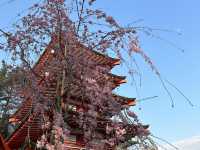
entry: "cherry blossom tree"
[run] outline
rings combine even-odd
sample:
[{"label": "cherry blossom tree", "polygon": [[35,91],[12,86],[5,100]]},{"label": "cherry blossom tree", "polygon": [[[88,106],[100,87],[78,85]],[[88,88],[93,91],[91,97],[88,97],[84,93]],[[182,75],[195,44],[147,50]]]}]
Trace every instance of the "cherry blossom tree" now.
[{"label": "cherry blossom tree", "polygon": [[[128,53],[128,57],[133,58],[135,54],[140,54],[150,66],[155,73],[159,75],[158,71],[149,58],[140,47],[137,32],[137,28],[130,26],[125,27],[120,25],[113,17],[98,9],[93,8],[94,0],[44,0],[40,3],[36,3],[29,9],[29,13],[25,16],[14,26],[14,30],[10,31],[0,30],[2,34],[1,37],[2,38],[1,49],[6,51],[11,54],[12,58],[23,70],[23,75],[27,77],[24,87],[16,90],[21,94],[26,89],[26,97],[33,97],[34,103],[33,108],[33,112],[41,111],[43,118],[43,129],[44,133],[35,145],[39,148],[52,149],[63,149],[63,139],[70,134],[70,128],[68,122],[68,118],[73,119],[74,116],[69,113],[74,110],[69,104],[69,100],[78,88],[81,96],[82,106],[88,100],[90,104],[87,108],[87,112],[81,110],[77,111],[78,115],[74,120],[83,133],[86,147],[93,148],[94,139],[98,139],[101,144],[100,150],[106,147],[118,146],[119,149],[125,149],[131,146],[135,149],[157,149],[155,145],[149,137],[150,133],[139,121],[136,114],[127,107],[114,99],[111,92],[114,86],[105,73],[109,72],[110,67],[102,67],[84,57],[84,50],[80,56],[72,55],[70,52],[80,48],[80,44],[93,51],[106,55],[111,53],[120,59],[122,63],[126,63],[128,59],[123,55]],[[38,87],[37,83],[44,78],[40,73],[32,68],[35,58],[41,54],[51,41],[55,42],[52,53],[56,56],[51,60],[50,64],[45,64],[45,86]],[[99,115],[105,117],[103,118],[110,121],[106,125],[106,135],[102,136],[93,134],[99,122],[98,119]],[[57,83],[56,98],[54,102],[50,101],[49,98],[42,95],[42,91],[45,91],[55,80]],[[134,68],[131,68],[128,72],[133,73]],[[112,117],[118,118],[113,120]]]}]

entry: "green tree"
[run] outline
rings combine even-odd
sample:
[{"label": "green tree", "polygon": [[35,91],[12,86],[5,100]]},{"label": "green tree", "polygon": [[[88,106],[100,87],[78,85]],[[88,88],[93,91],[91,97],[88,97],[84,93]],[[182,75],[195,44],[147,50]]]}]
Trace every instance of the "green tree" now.
[{"label": "green tree", "polygon": [[20,98],[16,95],[15,94],[16,89],[16,85],[19,85],[20,74],[19,67],[14,69],[13,69],[3,61],[2,60],[2,65],[0,69],[0,133],[5,137],[7,137],[12,131],[12,129],[10,125],[9,124],[9,119],[10,115],[12,115],[18,107],[20,103]]}]

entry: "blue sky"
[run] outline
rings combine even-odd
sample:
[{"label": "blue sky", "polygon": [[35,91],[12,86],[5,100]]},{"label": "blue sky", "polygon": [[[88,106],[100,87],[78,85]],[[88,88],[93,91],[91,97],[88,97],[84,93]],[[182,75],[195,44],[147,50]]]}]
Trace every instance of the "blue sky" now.
[{"label": "blue sky", "polygon": [[[168,97],[159,80],[156,76],[144,62],[140,57],[136,57],[142,72],[142,87],[139,89],[140,97],[159,96],[159,97],[153,100],[140,103],[137,107],[133,108],[138,114],[141,120],[146,124],[150,124],[152,133],[157,136],[172,142],[191,137],[200,135],[199,124],[200,126],[200,107],[199,94],[200,72],[199,68],[200,64],[199,60],[200,56],[199,48],[200,22],[199,18],[200,14],[199,6],[200,2],[199,0],[170,0],[166,1],[154,0],[149,1],[143,0],[101,0],[96,3],[96,7],[103,9],[109,14],[113,15],[120,23],[124,25],[141,19],[144,20],[133,25],[140,26],[146,26],[154,28],[167,29],[177,31],[181,31],[182,35],[171,32],[162,32],[154,31],[156,35],[174,43],[177,46],[182,48],[186,51],[183,54],[180,49],[174,47],[164,40],[160,40],[140,33],[140,40],[142,49],[150,56],[162,75],[170,81],[172,82],[190,98],[195,105],[195,108],[190,107],[183,97],[174,90],[171,86],[167,85],[174,98],[175,104],[175,108],[171,108],[170,98]],[[29,7],[31,3],[36,2],[36,0],[16,0],[9,4],[3,3],[9,0],[0,0],[0,27],[3,28],[11,25],[11,24],[16,18],[17,13],[22,12]],[[125,84],[118,89],[118,93],[125,96],[136,97],[135,88],[129,84]],[[122,75],[125,70],[119,71],[119,68],[114,71]],[[0,53],[2,58],[6,56]],[[142,110],[138,110],[140,106]]]},{"label": "blue sky", "polygon": [[[200,71],[198,67],[200,64],[199,59],[200,55],[199,50],[199,46],[200,20],[197,19],[200,14],[199,6],[200,2],[197,0],[193,0],[189,1],[185,0],[170,0],[166,1],[154,0],[149,1],[139,0],[118,0],[117,2],[113,0],[103,0],[98,4],[100,8],[104,8],[108,13],[113,14],[123,25],[143,18],[144,21],[136,24],[136,25],[147,26],[155,28],[167,29],[177,31],[181,31],[183,35],[178,35],[174,33],[162,32],[155,32],[155,34],[169,41],[173,42],[177,46],[184,49],[185,53],[182,53],[180,49],[174,47],[165,41],[150,37],[142,34],[140,39],[142,48],[152,59],[163,76],[172,82],[190,98],[195,105],[195,108],[190,107],[183,97],[178,94],[176,90],[169,86],[168,87],[174,98],[175,104],[175,108],[171,108],[170,100],[163,88],[160,82],[156,76],[141,59],[136,59],[139,61],[142,72],[142,88],[139,90],[141,97],[146,97],[155,95],[159,96],[157,99],[139,104],[142,109],[141,111],[137,107],[132,109],[137,111],[140,117],[143,122],[151,125],[152,132],[156,135],[172,142],[183,139],[195,136],[200,135],[199,127],[200,123],[199,113],[200,115],[199,88],[199,80]],[[120,94],[131,96],[136,96],[134,88],[124,84],[119,90]]]}]

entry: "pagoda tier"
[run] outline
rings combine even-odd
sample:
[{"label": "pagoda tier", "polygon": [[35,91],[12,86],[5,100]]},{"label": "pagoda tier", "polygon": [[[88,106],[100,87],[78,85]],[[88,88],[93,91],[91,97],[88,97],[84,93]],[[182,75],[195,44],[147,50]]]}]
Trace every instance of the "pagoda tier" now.
[{"label": "pagoda tier", "polygon": [[20,110],[19,108],[11,118],[10,116],[9,122],[17,122],[22,120],[28,113],[32,108],[32,99],[28,98],[28,99],[24,101],[20,108]]},{"label": "pagoda tier", "polygon": [[[72,50],[70,50],[70,55],[73,56],[78,56],[91,61],[95,62],[95,64],[103,66],[106,66],[110,68],[110,70],[115,66],[120,64],[120,59],[111,58],[111,57],[104,55],[95,51],[91,50],[82,44],[81,44],[78,42],[74,43],[75,46],[75,43],[77,48],[75,48]],[[54,58],[54,55],[51,55],[55,52],[56,44],[58,43],[56,39],[57,38],[52,38],[52,40],[46,49],[41,56],[36,64],[35,63],[34,70],[35,72],[39,72],[43,70],[45,65],[44,64],[50,61]]]},{"label": "pagoda tier", "polygon": [[[41,121],[42,116],[39,112],[35,112],[32,114],[33,103],[34,101],[32,97],[26,96],[26,90],[25,88],[24,96],[26,99],[18,110],[9,120],[11,122],[17,124],[17,128],[7,140],[6,143],[10,148],[14,149],[18,148],[22,146],[28,136],[33,142],[36,142],[42,134],[42,119]],[[47,78],[46,73],[50,74],[49,70],[53,69],[55,76],[58,74],[62,74],[62,67],[61,69],[55,66],[50,66],[51,62],[55,57],[56,53],[55,46],[57,42],[54,38],[43,53],[38,61],[33,68],[34,72],[38,75],[36,82],[37,82],[38,88],[43,97],[45,97],[50,100],[55,100],[56,96],[56,92],[57,84],[56,78],[50,80]],[[112,58],[96,52],[89,49],[77,42],[76,44],[76,48],[70,51],[70,55],[78,57],[82,57],[87,60],[93,62],[96,66],[100,66],[106,68],[107,72],[103,72],[101,76],[94,80],[100,83],[106,78],[107,82],[110,82],[113,86],[112,90],[123,83],[126,83],[125,76],[120,76],[114,75],[108,72],[115,66],[119,64],[121,60]],[[81,100],[80,102],[80,97],[83,97],[80,89],[78,83],[75,83],[69,91],[74,94],[65,98],[65,95],[62,95],[63,99],[67,101],[68,105],[75,106],[77,112],[78,108],[85,107],[84,109],[88,109],[87,108],[90,103],[89,103],[85,97],[83,105]],[[136,100],[133,98],[128,98],[120,96],[113,94],[112,97],[125,108],[136,105]],[[66,149],[79,150],[84,147],[84,143],[81,143],[81,140],[73,141],[65,140],[66,145]],[[106,123],[110,122],[110,119],[106,119],[100,115],[98,119],[99,121],[97,130],[101,130],[101,134],[105,134]],[[68,118],[69,123],[72,126],[76,126],[76,122],[72,118]],[[81,132],[77,133],[72,131],[72,135],[81,135]],[[77,81],[82,77],[74,75]],[[48,80],[51,82],[47,86],[45,83]]]},{"label": "pagoda tier", "polygon": [[[22,104],[20,108],[17,111],[9,120],[11,122],[18,122],[22,120],[30,110],[32,107],[32,100],[31,98],[27,98]],[[48,99],[54,100],[56,97],[56,90],[57,84],[56,86],[56,81],[52,81],[50,86],[49,86],[45,88],[41,88],[44,90],[41,92],[42,95]],[[72,93],[74,93],[74,96],[73,96],[67,100],[69,104],[76,105],[80,104],[79,97],[81,97],[81,92],[79,89],[79,87],[74,85],[71,89]],[[128,98],[113,94],[113,98],[122,105],[127,105],[131,106],[135,105],[136,102],[134,98]],[[112,78],[112,82],[113,82],[115,86],[119,86],[122,83],[124,83],[124,77],[120,77],[114,76]],[[39,89],[39,85],[43,83],[41,82],[39,82],[38,87]]]},{"label": "pagoda tier", "polygon": [[15,149],[21,147],[25,142],[29,137],[32,140],[30,141],[36,142],[38,138],[42,135],[42,122],[41,118],[42,118],[41,114],[37,113],[38,114],[31,114],[31,112],[29,112],[29,113],[21,122],[19,126],[17,126],[17,127],[13,134],[7,139],[6,143],[11,149]]}]

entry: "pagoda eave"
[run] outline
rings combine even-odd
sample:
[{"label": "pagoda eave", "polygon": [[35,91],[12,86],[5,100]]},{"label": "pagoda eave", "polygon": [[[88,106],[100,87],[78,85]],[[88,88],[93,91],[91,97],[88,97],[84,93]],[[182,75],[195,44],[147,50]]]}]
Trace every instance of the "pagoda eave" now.
[{"label": "pagoda eave", "polygon": [[135,106],[136,104],[136,98],[130,98],[118,95],[114,94],[113,93],[113,97],[114,97],[119,100],[120,100],[122,105],[125,106]]}]

